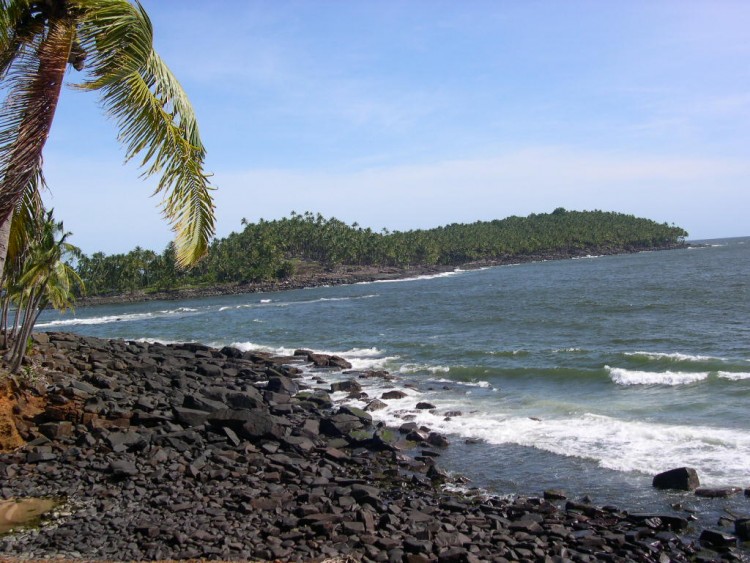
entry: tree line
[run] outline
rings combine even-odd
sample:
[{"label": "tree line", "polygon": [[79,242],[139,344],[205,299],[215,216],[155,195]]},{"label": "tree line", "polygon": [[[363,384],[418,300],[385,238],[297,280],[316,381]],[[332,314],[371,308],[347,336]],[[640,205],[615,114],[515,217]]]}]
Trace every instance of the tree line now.
[{"label": "tree line", "polygon": [[144,290],[165,290],[212,284],[258,282],[285,279],[313,266],[330,270],[344,266],[406,267],[425,266],[457,266],[473,262],[500,262],[526,257],[628,251],[668,247],[681,244],[688,233],[679,227],[620,213],[599,211],[569,211],[559,208],[550,213],[463,224],[452,224],[436,228],[404,231],[377,231],[308,212],[270,221],[242,222],[243,229],[212,241],[205,259],[189,269],[180,268],[177,263],[174,246],[171,242],[160,254],[137,247],[128,253],[107,255],[100,252],[77,257],[76,270],[85,285],[88,295],[120,294]]}]

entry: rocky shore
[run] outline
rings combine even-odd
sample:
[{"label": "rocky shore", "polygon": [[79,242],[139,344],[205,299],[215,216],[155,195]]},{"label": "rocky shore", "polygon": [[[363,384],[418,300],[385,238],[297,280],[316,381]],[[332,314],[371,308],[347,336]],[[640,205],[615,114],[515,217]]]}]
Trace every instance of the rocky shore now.
[{"label": "rocky shore", "polygon": [[[383,372],[353,372],[343,359],[302,350],[290,357],[189,344],[166,345],[92,338],[63,333],[36,334],[36,367],[15,390],[16,427],[27,444],[0,457],[0,495],[2,499],[56,498],[62,503],[37,526],[0,536],[0,558],[63,558],[110,561],[176,559],[319,561],[326,559],[402,562],[517,561],[563,562],[626,561],[658,562],[743,560],[733,537],[718,533],[700,544],[684,538],[691,522],[676,514],[631,514],[612,506],[599,507],[550,490],[536,498],[498,498],[447,493],[444,485],[453,481],[438,465],[442,449],[449,446],[446,437],[408,423],[398,430],[376,425],[369,412],[335,404],[330,395],[336,390],[359,394],[358,378],[389,376]],[[313,368],[317,384],[306,389],[300,370]],[[343,370],[348,379],[326,386],[326,373]]]},{"label": "rocky shore", "polygon": [[[140,291],[124,294],[87,296],[77,301],[77,306],[87,306],[160,300],[180,300],[239,294],[272,292],[326,286],[352,284],[366,282],[401,279],[425,275],[432,275],[452,271],[458,268],[470,270],[480,268],[543,261],[571,259],[591,255],[609,255],[635,253],[644,250],[636,248],[608,247],[549,252],[544,254],[509,255],[501,259],[489,260],[466,263],[455,266],[417,266],[395,267],[357,266],[341,266],[328,270],[319,268],[314,271],[297,274],[285,279],[257,282],[219,284],[203,287],[196,287],[150,292]],[[647,250],[668,250],[687,247],[686,243],[652,248]]]}]

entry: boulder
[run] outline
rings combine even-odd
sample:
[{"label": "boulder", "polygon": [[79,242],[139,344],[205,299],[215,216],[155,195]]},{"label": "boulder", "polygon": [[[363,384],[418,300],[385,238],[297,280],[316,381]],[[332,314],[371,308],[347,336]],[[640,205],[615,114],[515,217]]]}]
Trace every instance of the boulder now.
[{"label": "boulder", "polygon": [[345,359],[334,355],[329,357],[328,363],[330,367],[335,367],[341,369],[352,369],[352,364]]},{"label": "boulder", "polygon": [[708,488],[703,487],[695,488],[694,494],[699,497],[710,498],[727,498],[743,491],[742,489],[737,487]]},{"label": "boulder", "polygon": [[407,394],[402,391],[395,390],[385,392],[381,395],[381,399],[386,400],[397,399],[401,399],[407,397]]},{"label": "boulder", "polygon": [[267,384],[266,389],[276,393],[283,393],[292,396],[296,394],[299,389],[297,384],[291,379],[285,376],[279,375],[278,376],[270,377]]},{"label": "boulder", "polygon": [[364,410],[369,412],[383,409],[388,406],[382,401],[378,399],[374,399],[365,406]]},{"label": "boulder", "polygon": [[335,437],[348,435],[352,430],[358,430],[363,428],[363,424],[360,418],[350,414],[340,413],[323,419],[320,422],[320,431],[326,435]]},{"label": "boulder", "polygon": [[357,393],[361,392],[362,388],[358,382],[354,380],[348,380],[346,381],[336,382],[332,383],[330,388],[332,392],[339,392],[341,391],[351,393]]},{"label": "boulder", "polygon": [[557,489],[549,489],[544,491],[543,498],[547,500],[567,500],[567,495],[564,491]]},{"label": "boulder", "polygon": [[711,530],[703,530],[699,538],[701,545],[713,548],[718,548],[735,547],[737,542],[737,537],[721,531]]},{"label": "boulder", "polygon": [[372,416],[367,412],[359,408],[351,406],[342,406],[338,412],[351,415],[358,417],[365,427],[372,425]]},{"label": "boulder", "polygon": [[660,489],[671,489],[691,491],[697,489],[700,485],[700,481],[695,469],[686,467],[683,467],[670,470],[659,474],[654,477],[652,483],[653,487]]},{"label": "boulder", "polygon": [[740,540],[744,542],[750,541],[750,518],[742,518],[736,520],[734,524],[735,526],[735,533]]},{"label": "boulder", "polygon": [[449,443],[446,437],[436,432],[430,432],[427,441],[431,445],[439,447],[448,447]]},{"label": "boulder", "polygon": [[239,437],[253,440],[265,437],[273,438],[277,438],[283,435],[283,430],[274,416],[268,411],[264,409],[245,409],[241,410],[229,409],[225,409],[208,415],[208,422],[217,427],[228,427],[236,432]]}]

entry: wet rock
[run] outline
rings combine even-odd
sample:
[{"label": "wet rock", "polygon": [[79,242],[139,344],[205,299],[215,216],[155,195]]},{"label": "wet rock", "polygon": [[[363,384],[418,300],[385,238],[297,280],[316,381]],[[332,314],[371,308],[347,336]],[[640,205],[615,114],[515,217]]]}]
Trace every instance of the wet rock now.
[{"label": "wet rock", "polygon": [[737,541],[737,537],[721,531],[711,530],[702,530],[699,540],[702,545],[714,548],[719,548],[732,547],[736,546]]},{"label": "wet rock", "polygon": [[734,528],[736,536],[742,541],[745,542],[750,541],[750,518],[743,518],[737,519],[734,523]]},{"label": "wet rock", "polygon": [[549,489],[544,491],[543,498],[549,500],[567,500],[567,495],[564,491],[557,489]]},{"label": "wet rock", "polygon": [[436,432],[430,432],[427,441],[430,445],[438,447],[447,447],[449,444],[449,442],[445,436]]},{"label": "wet rock", "polygon": [[381,410],[387,407],[387,404],[382,401],[378,399],[374,399],[367,404],[364,410],[369,412],[374,411]]},{"label": "wet rock", "polygon": [[699,478],[695,469],[686,467],[683,467],[670,470],[656,475],[653,479],[652,485],[656,488],[663,489],[669,489],[686,490],[690,491],[694,490],[700,486]]},{"label": "wet rock", "polygon": [[320,431],[326,435],[335,437],[348,435],[351,431],[362,429],[364,425],[359,417],[350,414],[340,413],[322,419],[320,423]]},{"label": "wet rock", "polygon": [[435,405],[432,404],[428,402],[418,402],[415,408],[419,410],[425,410],[436,409]]},{"label": "wet rock", "polygon": [[340,369],[352,369],[352,364],[343,358],[338,356],[334,355],[329,357],[328,364],[330,367],[334,367]]},{"label": "wet rock", "polygon": [[694,494],[699,497],[710,498],[727,498],[742,492],[742,488],[734,487],[712,488],[698,487],[700,488],[695,489]]},{"label": "wet rock", "polygon": [[348,414],[357,417],[365,427],[371,426],[372,422],[372,415],[359,408],[351,406],[342,406],[339,410],[340,413]]},{"label": "wet rock", "polygon": [[345,380],[347,381],[336,382],[332,383],[330,387],[331,392],[339,392],[358,393],[362,391],[361,385],[355,380]]},{"label": "wet rock", "polygon": [[297,384],[291,379],[285,376],[275,376],[269,378],[266,388],[269,391],[277,393],[283,393],[292,396],[296,394],[299,390]]},{"label": "wet rock", "polygon": [[400,399],[404,398],[408,396],[405,392],[397,390],[393,390],[385,392],[381,395],[381,399],[386,400]]}]

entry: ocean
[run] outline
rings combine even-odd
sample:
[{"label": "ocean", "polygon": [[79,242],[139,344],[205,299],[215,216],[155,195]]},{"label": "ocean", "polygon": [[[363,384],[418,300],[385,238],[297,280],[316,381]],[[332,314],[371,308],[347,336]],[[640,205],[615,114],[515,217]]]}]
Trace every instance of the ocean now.
[{"label": "ocean", "polygon": [[[501,495],[539,495],[547,488],[564,489],[572,500],[587,495],[596,505],[613,504],[633,512],[662,511],[695,514],[704,526],[716,527],[719,516],[750,514],[750,498],[703,499],[689,493],[657,491],[650,486],[653,474],[685,465],[696,469],[704,487],[750,487],[750,245],[749,237],[694,242],[686,249],[521,264],[392,281],[181,301],[139,303],[83,308],[72,314],[43,313],[37,330],[60,330],[101,337],[168,342],[187,341],[288,353],[299,347],[342,355],[357,369],[389,370],[396,380],[362,379],[364,389],[373,399],[394,386],[409,395],[372,414],[376,419],[399,426],[406,416],[447,435],[452,445],[442,453],[440,466],[470,478],[467,489]],[[417,401],[431,402],[436,409],[415,410]],[[322,373],[330,381],[347,376]],[[347,401],[343,393],[333,398]]]}]

